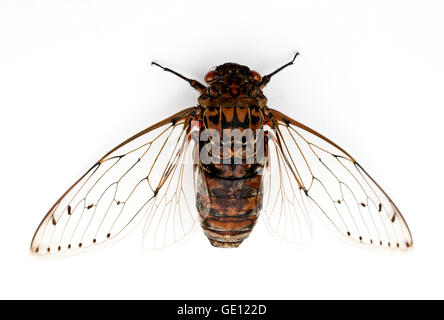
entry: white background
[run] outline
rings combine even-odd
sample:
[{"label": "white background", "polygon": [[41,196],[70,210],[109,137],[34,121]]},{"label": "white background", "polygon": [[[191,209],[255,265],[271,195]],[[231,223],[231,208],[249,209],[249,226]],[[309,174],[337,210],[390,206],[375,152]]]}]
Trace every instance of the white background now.
[{"label": "white background", "polygon": [[[444,48],[442,39],[444,6],[441,1],[167,1],[4,1],[0,1],[0,135],[2,140],[0,187],[0,298],[250,298],[444,298],[443,203],[443,96]],[[150,255],[142,250],[139,231],[112,247],[65,259],[41,260],[29,256],[28,247],[34,231],[48,209],[67,187],[108,150],[134,133],[184,108],[195,104],[198,94],[183,81],[148,65],[154,59],[193,78],[202,79],[208,68],[230,61],[245,64],[264,74],[287,62],[297,50],[301,52],[296,64],[275,77],[266,90],[270,105],[325,134],[350,152],[382,185],[401,209],[413,233],[416,248],[409,254],[394,254],[365,249],[345,243],[314,219],[315,231],[313,245],[303,249],[289,248],[274,240],[261,222],[239,249],[225,250],[212,248],[200,230],[186,244]]]}]

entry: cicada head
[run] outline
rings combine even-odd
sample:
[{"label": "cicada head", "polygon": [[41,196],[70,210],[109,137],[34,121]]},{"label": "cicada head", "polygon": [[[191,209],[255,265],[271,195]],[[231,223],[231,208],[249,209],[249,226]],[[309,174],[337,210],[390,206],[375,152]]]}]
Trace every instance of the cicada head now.
[{"label": "cicada head", "polygon": [[205,77],[205,81],[209,84],[224,80],[230,82],[236,82],[257,84],[261,81],[261,77],[258,72],[252,70],[248,67],[234,63],[226,63],[216,67],[214,70],[209,71]]},{"label": "cicada head", "polygon": [[253,104],[263,106],[266,104],[266,99],[259,87],[261,81],[261,77],[259,73],[250,69],[249,67],[233,63],[225,63],[208,72],[205,77],[205,80],[209,85],[206,91],[200,96],[199,101],[202,106],[227,105],[249,105]]}]

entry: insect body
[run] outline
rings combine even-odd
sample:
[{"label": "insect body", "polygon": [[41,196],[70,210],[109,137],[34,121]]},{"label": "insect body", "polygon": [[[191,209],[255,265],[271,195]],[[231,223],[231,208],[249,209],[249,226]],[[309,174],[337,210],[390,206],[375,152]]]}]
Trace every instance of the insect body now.
[{"label": "insect body", "polygon": [[[250,233],[255,224],[262,206],[263,192],[262,179],[262,172],[265,164],[261,161],[255,161],[257,153],[253,150],[249,156],[254,159],[246,164],[247,152],[246,145],[255,146],[258,138],[256,134],[258,130],[263,129],[264,118],[262,109],[266,104],[266,99],[259,88],[260,77],[247,67],[232,63],[228,63],[218,67],[207,75],[206,79],[210,86],[199,96],[199,104],[202,108],[202,130],[213,130],[219,138],[228,133],[238,132],[238,136],[230,135],[228,145],[226,165],[218,156],[211,164],[205,164],[199,161],[199,175],[202,182],[198,184],[197,203],[201,224],[212,245],[219,247],[237,247]],[[242,136],[245,140],[245,145],[239,148],[237,154],[234,150],[231,138],[239,143]],[[210,143],[215,143],[206,141],[199,144],[200,151]],[[223,147],[219,142],[216,147]]]},{"label": "insect body", "polygon": [[[250,234],[259,216],[263,217],[270,231],[279,239],[292,244],[302,244],[309,241],[311,234],[310,214],[315,211],[344,236],[360,243],[389,248],[404,249],[411,248],[413,241],[408,226],[396,206],[374,180],[346,151],[324,136],[276,110],[270,109],[262,90],[274,75],[293,63],[297,53],[293,60],[270,74],[263,77],[248,67],[227,62],[206,74],[207,87],[172,70],[153,63],[185,80],[200,93],[197,106],[186,109],[142,131],[114,148],[96,163],[54,204],[37,229],[31,244],[32,253],[40,255],[63,253],[96,246],[119,239],[129,230],[129,226],[144,220],[144,240],[146,247],[154,249],[167,247],[183,239],[193,231],[198,220],[211,244],[217,247],[238,247]],[[189,158],[193,160],[191,166],[187,166]]]}]

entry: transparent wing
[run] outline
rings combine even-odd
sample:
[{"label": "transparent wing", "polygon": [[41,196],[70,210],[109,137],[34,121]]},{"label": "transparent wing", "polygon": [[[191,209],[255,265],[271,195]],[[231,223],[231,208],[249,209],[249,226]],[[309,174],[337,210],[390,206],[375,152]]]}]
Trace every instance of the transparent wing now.
[{"label": "transparent wing", "polygon": [[332,141],[313,130],[277,111],[270,109],[273,129],[275,129],[275,144],[280,154],[280,160],[287,180],[292,180],[293,187],[297,186],[299,190],[284,188],[287,194],[290,189],[293,196],[298,199],[298,206],[293,210],[308,212],[307,208],[312,208],[333,225],[336,230],[346,237],[361,243],[383,247],[405,249],[412,247],[413,243],[410,231],[401,213],[393,202],[371,176],[346,152]]},{"label": "transparent wing", "polygon": [[31,252],[38,255],[56,254],[88,248],[120,239],[130,230],[129,226],[135,226],[149,211],[152,216],[158,213],[150,210],[151,203],[155,203],[164,188],[178,179],[175,173],[178,167],[182,167],[188,144],[188,135],[190,131],[191,116],[197,108],[193,107],[184,110],[144,130],[120,144],[109,152],[91,167],[51,208],[39,226],[33,238],[31,245]]},{"label": "transparent wing", "polygon": [[194,140],[184,139],[181,147],[182,151],[175,154],[175,165],[168,169],[170,178],[165,183],[148,208],[148,217],[145,223],[144,230],[144,247],[148,250],[156,250],[169,247],[183,240],[195,230],[197,215],[195,189],[195,170],[197,167],[193,165],[191,161],[193,148],[189,148],[189,144]]},{"label": "transparent wing", "polygon": [[274,131],[270,130],[266,132],[268,140],[272,142],[268,144],[268,155],[265,167],[263,180],[264,186],[264,203],[261,215],[264,219],[269,230],[277,239],[289,245],[305,245],[311,242],[311,226],[308,214],[308,202],[305,194],[296,181],[291,171],[291,167],[287,166],[283,153],[282,147],[280,148]]}]

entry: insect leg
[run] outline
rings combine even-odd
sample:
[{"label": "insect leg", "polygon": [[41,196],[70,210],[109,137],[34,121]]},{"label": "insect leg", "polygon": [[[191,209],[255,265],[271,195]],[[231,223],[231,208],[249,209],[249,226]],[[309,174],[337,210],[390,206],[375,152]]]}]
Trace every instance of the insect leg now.
[{"label": "insect leg", "polygon": [[293,64],[296,58],[299,54],[299,52],[297,52],[294,56],[292,60],[284,65],[277,69],[273,72],[263,77],[262,80],[259,85],[260,89],[264,88],[267,85],[271,78],[273,76],[285,68]]},{"label": "insect leg", "polygon": [[175,71],[168,68],[164,67],[159,64],[155,62],[152,62],[151,64],[159,67],[165,71],[168,72],[172,73],[184,80],[188,82],[191,86],[192,87],[201,93],[203,93],[203,92],[206,88],[205,86],[196,80],[190,79],[182,75]]}]

